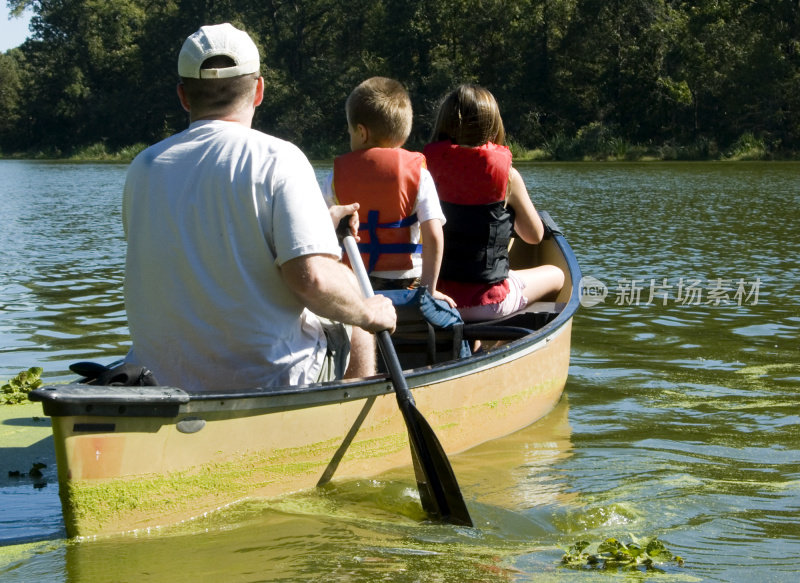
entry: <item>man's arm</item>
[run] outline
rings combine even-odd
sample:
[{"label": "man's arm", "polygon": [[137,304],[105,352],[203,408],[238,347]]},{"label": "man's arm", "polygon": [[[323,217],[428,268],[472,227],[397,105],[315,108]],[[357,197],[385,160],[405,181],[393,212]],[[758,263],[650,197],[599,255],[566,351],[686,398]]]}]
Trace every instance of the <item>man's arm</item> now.
[{"label": "man's arm", "polygon": [[347,267],[331,256],[317,254],[302,256],[288,261],[281,266],[282,276],[287,285],[306,307],[315,314],[336,321],[357,326],[369,332],[376,332],[384,330],[394,331],[396,324],[396,313],[390,299],[380,295],[365,299],[360,292],[355,276]]}]

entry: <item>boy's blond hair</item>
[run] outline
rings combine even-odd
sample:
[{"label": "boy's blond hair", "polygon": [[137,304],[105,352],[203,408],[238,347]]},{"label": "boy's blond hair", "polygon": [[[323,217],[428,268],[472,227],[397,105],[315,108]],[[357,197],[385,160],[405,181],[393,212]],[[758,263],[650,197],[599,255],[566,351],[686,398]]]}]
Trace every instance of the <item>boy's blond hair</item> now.
[{"label": "boy's blond hair", "polygon": [[410,97],[401,82],[385,77],[372,77],[358,85],[351,93],[347,99],[345,106],[348,123],[352,129],[361,124],[370,131],[375,142],[400,147],[405,143],[411,131],[413,115]]}]

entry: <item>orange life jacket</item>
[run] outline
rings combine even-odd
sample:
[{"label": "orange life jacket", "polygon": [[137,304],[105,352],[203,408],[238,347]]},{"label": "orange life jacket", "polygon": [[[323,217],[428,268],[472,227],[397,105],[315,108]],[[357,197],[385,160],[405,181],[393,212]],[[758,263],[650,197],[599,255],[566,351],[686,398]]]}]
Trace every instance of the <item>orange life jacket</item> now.
[{"label": "orange life jacket", "polygon": [[418,221],[414,210],[419,190],[421,170],[426,164],[423,154],[398,148],[371,148],[354,151],[334,159],[333,190],[338,204],[350,204],[357,201],[360,205],[359,215],[361,220],[359,234],[361,240],[359,246],[368,272],[379,271],[407,271],[413,267],[411,254],[421,252],[423,246],[411,242],[411,228]]}]

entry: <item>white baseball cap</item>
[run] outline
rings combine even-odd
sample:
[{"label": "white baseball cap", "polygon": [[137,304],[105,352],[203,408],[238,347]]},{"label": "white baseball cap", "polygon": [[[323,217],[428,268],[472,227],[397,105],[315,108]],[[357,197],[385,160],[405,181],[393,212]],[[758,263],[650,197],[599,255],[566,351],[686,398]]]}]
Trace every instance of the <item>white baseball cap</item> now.
[{"label": "white baseball cap", "polygon": [[[234,27],[228,23],[204,26],[185,40],[180,52],[178,62],[178,72],[181,77],[200,79],[214,79],[234,77],[258,72],[260,67],[259,53],[257,47],[247,33]],[[214,56],[228,56],[234,61],[235,66],[216,69],[201,69],[203,62]]]}]

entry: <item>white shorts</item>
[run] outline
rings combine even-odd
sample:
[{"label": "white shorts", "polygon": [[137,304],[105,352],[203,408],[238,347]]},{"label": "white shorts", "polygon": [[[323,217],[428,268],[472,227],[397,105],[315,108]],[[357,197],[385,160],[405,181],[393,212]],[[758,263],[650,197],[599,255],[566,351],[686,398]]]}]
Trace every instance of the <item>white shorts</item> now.
[{"label": "white shorts", "polygon": [[527,304],[527,299],[523,292],[526,286],[522,279],[510,270],[508,276],[507,280],[509,284],[509,292],[505,298],[499,303],[468,307],[459,309],[462,318],[465,322],[474,321],[482,321],[499,319],[510,315],[525,308]]}]

